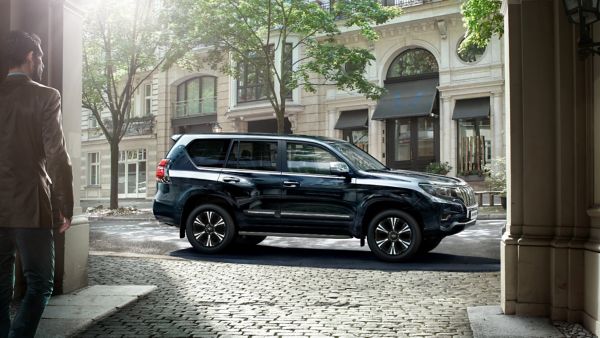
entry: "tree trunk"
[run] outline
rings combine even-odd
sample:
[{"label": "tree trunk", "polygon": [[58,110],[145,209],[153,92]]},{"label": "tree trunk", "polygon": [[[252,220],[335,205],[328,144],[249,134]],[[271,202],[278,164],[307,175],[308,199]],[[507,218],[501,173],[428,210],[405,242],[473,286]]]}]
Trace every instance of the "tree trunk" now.
[{"label": "tree trunk", "polygon": [[110,161],[110,204],[109,209],[118,209],[118,178],[119,150],[119,145],[118,138],[113,139],[110,143],[111,156]]},{"label": "tree trunk", "polygon": [[280,109],[276,110],[277,130],[277,134],[281,135],[285,133],[285,104],[283,101],[280,107]]}]

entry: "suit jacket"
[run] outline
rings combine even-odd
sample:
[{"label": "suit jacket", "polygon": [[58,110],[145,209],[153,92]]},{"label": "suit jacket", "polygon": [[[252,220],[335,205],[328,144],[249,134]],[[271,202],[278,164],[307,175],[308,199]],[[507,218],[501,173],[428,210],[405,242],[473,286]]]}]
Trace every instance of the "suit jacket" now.
[{"label": "suit jacket", "polygon": [[31,80],[26,75],[14,75],[6,78],[0,85],[0,227],[9,228],[53,228],[53,214],[61,214],[71,219],[73,212],[72,167],[66,148],[62,127],[61,100],[59,92],[55,89],[44,86]]}]

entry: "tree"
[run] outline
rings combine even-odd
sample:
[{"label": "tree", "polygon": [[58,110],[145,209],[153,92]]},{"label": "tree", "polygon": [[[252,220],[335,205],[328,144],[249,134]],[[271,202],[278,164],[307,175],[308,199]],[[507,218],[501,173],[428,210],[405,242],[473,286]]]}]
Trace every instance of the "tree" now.
[{"label": "tree", "polygon": [[461,7],[464,23],[467,30],[465,38],[460,47],[460,51],[465,51],[469,48],[476,47],[485,48],[494,34],[502,36],[504,31],[504,20],[500,10],[502,4],[502,0],[466,0]]},{"label": "tree", "polygon": [[[119,144],[130,126],[133,95],[140,86],[164,61],[165,57],[158,57],[164,42],[160,37],[161,20],[154,5],[158,2],[152,0],[134,1],[102,0],[90,11],[84,25],[83,78],[82,106],[91,112],[110,145],[110,178],[110,209],[118,208],[118,174]],[[109,118],[103,119],[103,113],[108,110]]]},{"label": "tree", "polygon": [[[318,85],[336,85],[339,89],[355,90],[371,99],[376,99],[383,94],[384,89],[368,81],[364,76],[365,69],[375,58],[367,48],[347,47],[335,40],[341,33],[341,28],[355,28],[365,41],[375,41],[379,37],[373,25],[382,24],[401,13],[398,7],[385,7],[375,0],[336,1],[331,7],[330,2],[297,0],[175,0],[170,2],[170,33],[179,38],[170,57],[170,62],[178,62],[189,68],[194,68],[205,62],[240,81],[246,85],[251,82],[251,94],[244,87],[236,93],[244,97],[268,100],[277,116],[277,133],[283,133],[286,102],[294,89],[300,87],[309,92],[315,92]],[[208,49],[207,57],[199,59],[195,53],[202,45]],[[301,57],[293,59],[296,50]]]}]

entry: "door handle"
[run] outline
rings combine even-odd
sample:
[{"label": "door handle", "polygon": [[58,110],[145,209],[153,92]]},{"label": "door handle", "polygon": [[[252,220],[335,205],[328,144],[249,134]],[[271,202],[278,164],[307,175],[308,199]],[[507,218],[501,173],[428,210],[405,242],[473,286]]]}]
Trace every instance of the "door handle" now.
[{"label": "door handle", "polygon": [[225,176],[222,180],[227,183],[239,183],[240,181],[240,179],[235,177]]},{"label": "door handle", "polygon": [[296,187],[300,185],[300,183],[296,181],[284,181],[283,184],[284,186],[289,187]]}]

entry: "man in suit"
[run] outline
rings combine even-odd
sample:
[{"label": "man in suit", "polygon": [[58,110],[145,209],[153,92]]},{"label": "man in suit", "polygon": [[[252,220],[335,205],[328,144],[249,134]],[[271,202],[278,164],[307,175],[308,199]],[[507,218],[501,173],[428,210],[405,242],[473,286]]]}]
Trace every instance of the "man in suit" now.
[{"label": "man in suit", "polygon": [[[54,275],[54,250],[53,229],[63,233],[70,226],[73,210],[72,168],[66,149],[62,125],[60,93],[55,89],[39,84],[43,71],[41,40],[36,35],[18,31],[11,31],[0,50],[9,74],[0,83],[0,173],[0,337],[33,337],[45,307],[53,291]],[[16,250],[18,251],[27,286],[27,290],[11,326],[9,309],[14,287]]]}]

